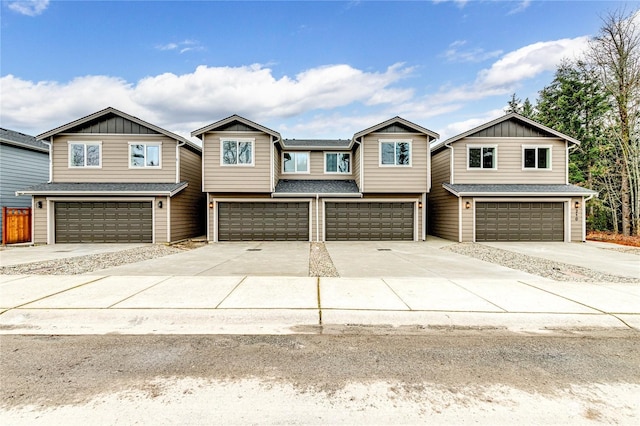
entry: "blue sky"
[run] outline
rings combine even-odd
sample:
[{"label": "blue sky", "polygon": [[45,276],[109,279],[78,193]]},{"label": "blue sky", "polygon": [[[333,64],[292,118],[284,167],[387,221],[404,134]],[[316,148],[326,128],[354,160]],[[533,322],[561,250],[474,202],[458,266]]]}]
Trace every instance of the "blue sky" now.
[{"label": "blue sky", "polygon": [[301,1],[226,1],[1,1],[0,126],[35,135],[110,106],[185,136],[195,129],[236,113],[278,131],[286,138],[348,138],[360,130],[397,115],[449,137],[501,115],[512,92],[535,100],[538,91],[550,82],[561,58],[577,58],[586,48],[588,38],[598,33],[603,15],[618,8],[636,9],[638,2],[592,1]]}]

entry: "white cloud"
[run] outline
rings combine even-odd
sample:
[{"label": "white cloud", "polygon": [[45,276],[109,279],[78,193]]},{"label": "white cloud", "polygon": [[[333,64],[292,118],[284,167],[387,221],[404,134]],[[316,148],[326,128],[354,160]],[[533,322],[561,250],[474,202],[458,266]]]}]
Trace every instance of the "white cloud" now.
[{"label": "white cloud", "polygon": [[347,65],[331,65],[306,70],[292,77],[286,76],[276,79],[271,69],[257,64],[243,67],[214,67],[200,66],[192,73],[178,75],[167,73],[142,79],[134,84],[118,78],[106,76],[93,76],[81,77],[65,83],[47,81],[35,82],[23,80],[12,75],[0,78],[0,96],[3,100],[0,109],[4,126],[37,134],[108,106],[112,106],[170,130],[187,129],[184,133],[223,117],[236,113],[258,121],[290,117],[313,111],[331,110],[351,104],[359,104],[369,107],[404,103],[413,97],[413,90],[394,86],[401,80],[412,73],[413,69],[400,64],[391,65],[383,72],[366,72]]},{"label": "white cloud", "polygon": [[503,52],[502,50],[496,50],[488,52],[481,48],[477,48],[465,50],[459,49],[467,44],[467,40],[457,40],[450,44],[448,49],[442,55],[448,62],[480,62],[500,56]]},{"label": "white cloud", "polygon": [[504,115],[504,109],[494,109],[472,118],[447,124],[444,128],[439,130],[438,132],[441,136],[440,140],[445,140],[449,138],[460,134]]},{"label": "white cloud", "polygon": [[45,11],[49,5],[50,1],[48,0],[20,0],[18,1],[12,1],[8,3],[8,7],[15,12],[25,15],[30,16],[35,16],[39,15]]},{"label": "white cloud", "polygon": [[522,12],[527,9],[530,5],[531,4],[531,0],[523,0],[514,8],[506,14],[510,15],[516,14]]},{"label": "white cloud", "polygon": [[181,54],[191,51],[200,51],[205,49],[200,44],[197,40],[185,40],[180,42],[173,42],[165,44],[157,45],[155,46],[157,50],[166,51],[177,51]]}]

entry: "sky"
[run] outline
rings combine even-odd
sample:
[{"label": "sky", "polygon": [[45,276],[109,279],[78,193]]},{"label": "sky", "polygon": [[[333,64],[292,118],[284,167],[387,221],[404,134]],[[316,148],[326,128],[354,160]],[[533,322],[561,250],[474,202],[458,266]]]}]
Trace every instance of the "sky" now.
[{"label": "sky", "polygon": [[281,133],[284,138],[348,139],[358,132],[397,115],[438,133],[445,139],[501,116],[512,94],[535,101],[539,91],[552,81],[554,72],[563,59],[578,59],[588,47],[588,39],[597,34],[607,13],[640,7],[639,2],[522,0],[346,1],[110,1],[2,0],[0,15],[0,126],[35,136],[110,106],[190,139],[190,132],[236,113]]}]

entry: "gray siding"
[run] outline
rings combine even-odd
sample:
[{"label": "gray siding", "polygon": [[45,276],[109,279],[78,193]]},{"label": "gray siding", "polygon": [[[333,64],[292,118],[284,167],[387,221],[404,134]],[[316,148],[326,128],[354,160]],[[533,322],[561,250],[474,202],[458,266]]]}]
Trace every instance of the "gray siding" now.
[{"label": "gray siding", "polygon": [[[271,192],[270,182],[271,176],[271,137],[264,133],[233,133],[211,132],[204,135],[204,160],[205,192],[236,192],[240,193],[257,192]],[[221,166],[220,152],[221,148],[221,140],[228,137],[247,138],[254,138],[254,166]]]},{"label": "gray siding", "polygon": [[551,135],[536,128],[532,127],[527,124],[514,120],[509,120],[497,124],[470,135],[468,137],[547,137]]},{"label": "gray siding", "polygon": [[[15,196],[15,192],[36,184],[47,182],[49,177],[49,160],[48,154],[21,148],[10,145],[0,144],[0,207],[31,207],[32,203],[31,196]],[[0,209],[0,240],[2,237],[2,215]]]},{"label": "gray siding", "polygon": [[[66,135],[55,137],[52,147],[53,163],[53,182],[116,182],[139,183],[167,183],[176,181],[176,146],[177,142],[163,135],[100,135],[79,134],[75,135]],[[102,168],[69,168],[69,142],[94,142],[102,142]],[[162,143],[161,168],[129,168],[129,142],[150,143]]]},{"label": "gray siding", "polygon": [[[454,151],[454,184],[474,183],[485,184],[505,183],[512,184],[566,184],[566,141],[554,138],[465,138],[452,144]],[[497,170],[483,170],[477,169],[467,170],[467,145],[497,146]],[[552,165],[551,170],[522,170],[523,145],[551,145]]]},{"label": "gray siding", "polygon": [[[372,133],[363,137],[364,153],[363,165],[364,171],[364,191],[368,193],[426,193],[428,189],[427,184],[429,147],[428,139],[424,135],[401,133],[392,134],[388,133]],[[411,160],[412,166],[380,166],[380,155],[379,150],[380,140],[397,140],[399,139],[411,139],[412,143]]]},{"label": "gray siding", "polygon": [[201,190],[201,182],[202,178],[201,165],[201,155],[200,155],[185,147],[180,147],[180,181],[188,181],[188,187],[170,200],[171,230],[171,241],[175,241],[204,235],[205,194]]},{"label": "gray siding", "polygon": [[429,205],[429,220],[430,226],[429,233],[436,236],[454,241],[458,241],[459,237],[459,202],[457,197],[447,191],[442,187],[442,183],[450,181],[450,162],[451,154],[448,148],[433,155],[431,160],[432,170],[432,188],[429,194],[428,207]]},{"label": "gray siding", "polygon": [[109,114],[111,115],[101,117],[88,123],[85,123],[71,130],[72,133],[85,133],[120,134],[158,134],[158,132],[114,114]]}]

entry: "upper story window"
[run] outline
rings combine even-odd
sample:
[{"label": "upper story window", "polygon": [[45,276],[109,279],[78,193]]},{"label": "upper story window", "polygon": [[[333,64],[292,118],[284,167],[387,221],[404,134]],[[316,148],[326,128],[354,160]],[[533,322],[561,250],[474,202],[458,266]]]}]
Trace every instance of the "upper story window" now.
[{"label": "upper story window", "polygon": [[523,169],[530,169],[551,170],[551,146],[523,146]]},{"label": "upper story window", "polygon": [[351,172],[350,164],[351,164],[351,153],[336,152],[338,153],[325,153],[325,173],[350,174]]},{"label": "upper story window", "polygon": [[411,140],[406,140],[384,141],[380,140],[380,165],[385,166],[411,166]]},{"label": "upper story window", "polygon": [[157,143],[133,143],[129,142],[129,148],[130,168],[157,168],[161,167],[161,144]]},{"label": "upper story window", "polygon": [[221,165],[254,166],[254,139],[245,139],[237,138],[235,139],[221,139]]},{"label": "upper story window", "polygon": [[468,146],[467,157],[468,155],[468,169],[497,169],[497,146]]},{"label": "upper story window", "polygon": [[69,167],[101,168],[101,142],[69,142]]},{"label": "upper story window", "polygon": [[309,173],[309,152],[284,152],[282,155],[282,173]]}]

